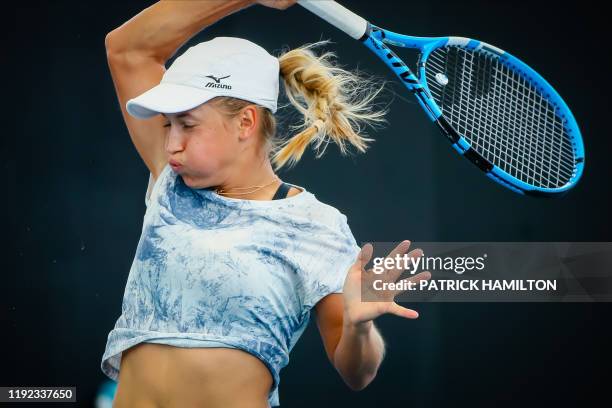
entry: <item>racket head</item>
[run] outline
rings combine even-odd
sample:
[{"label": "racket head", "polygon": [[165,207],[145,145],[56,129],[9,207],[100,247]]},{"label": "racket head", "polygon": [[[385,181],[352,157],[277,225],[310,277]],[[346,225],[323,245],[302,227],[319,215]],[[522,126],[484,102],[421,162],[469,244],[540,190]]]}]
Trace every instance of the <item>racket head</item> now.
[{"label": "racket head", "polygon": [[514,56],[492,45],[476,40],[460,37],[448,37],[443,40],[439,38],[426,41],[421,38],[417,75],[432,106],[436,122],[458,152],[467,158],[496,182],[518,193],[536,196],[560,196],[576,185],[582,174],[584,166],[584,146],[578,125],[568,106],[552,86],[532,68]]}]

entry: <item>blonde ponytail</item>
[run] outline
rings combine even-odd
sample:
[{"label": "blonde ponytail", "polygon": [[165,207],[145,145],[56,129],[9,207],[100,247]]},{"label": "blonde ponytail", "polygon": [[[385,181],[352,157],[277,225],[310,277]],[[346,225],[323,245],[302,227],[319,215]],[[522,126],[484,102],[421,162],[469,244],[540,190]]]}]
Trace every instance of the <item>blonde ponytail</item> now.
[{"label": "blonde ponytail", "polygon": [[[285,165],[293,166],[299,161],[308,146],[313,142],[318,158],[324,153],[330,139],[338,145],[342,154],[348,153],[347,142],[363,153],[369,147],[366,143],[375,140],[360,134],[365,124],[372,126],[384,122],[387,109],[373,110],[373,101],[384,88],[385,82],[361,76],[356,72],[347,71],[332,63],[331,58],[337,56],[332,52],[326,52],[318,56],[311,49],[331,42],[324,40],[284,52],[278,57],[282,81],[289,101],[303,117],[302,124],[289,126],[290,130],[299,132],[285,141],[276,137],[277,120],[274,114],[266,108],[256,104],[261,116],[260,128],[265,150],[276,171]],[[253,102],[227,96],[219,96],[210,101],[229,117],[235,116],[245,107]]]},{"label": "blonde ponytail", "polygon": [[[311,44],[307,44],[283,53],[279,56],[280,72],[289,102],[303,115],[303,123],[291,128],[301,131],[286,141],[276,144],[272,152],[272,162],[276,170],[288,163],[291,167],[298,162],[309,144],[313,143],[318,158],[324,153],[330,138],[338,145],[342,154],[347,154],[347,141],[363,153],[369,147],[366,143],[374,140],[360,134],[365,124],[371,125],[384,122],[387,109],[379,110],[372,110],[372,102],[383,89],[383,83],[374,81],[344,69],[332,63],[331,58],[337,56],[332,52],[326,52],[318,56],[311,49],[329,43],[328,39]],[[319,150],[324,142],[323,150]]]}]

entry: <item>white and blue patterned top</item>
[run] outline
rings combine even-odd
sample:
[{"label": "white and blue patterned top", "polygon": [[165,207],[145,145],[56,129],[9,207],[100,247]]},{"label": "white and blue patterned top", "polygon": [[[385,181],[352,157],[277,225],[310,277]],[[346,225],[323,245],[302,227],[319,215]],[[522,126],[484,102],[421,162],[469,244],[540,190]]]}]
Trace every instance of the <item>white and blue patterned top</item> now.
[{"label": "white and blue patterned top", "polygon": [[346,216],[333,207],[317,200],[315,195],[298,186],[303,191],[297,195],[277,200],[246,200],[229,198],[216,194],[212,188],[192,189],[167,164],[153,185],[151,176],[145,200],[147,208],[144,218],[142,232],[126,284],[122,306],[122,313],[109,335],[101,364],[102,372],[117,382],[122,351],[142,342],[157,343],[183,347],[224,347],[241,349],[259,358],[270,370],[274,382],[267,399],[271,406],[279,406],[278,388],[280,370],[288,364],[290,352],[306,328],[310,318],[310,310],[317,302],[330,293],[341,293],[347,272],[360,250],[348,226]]}]

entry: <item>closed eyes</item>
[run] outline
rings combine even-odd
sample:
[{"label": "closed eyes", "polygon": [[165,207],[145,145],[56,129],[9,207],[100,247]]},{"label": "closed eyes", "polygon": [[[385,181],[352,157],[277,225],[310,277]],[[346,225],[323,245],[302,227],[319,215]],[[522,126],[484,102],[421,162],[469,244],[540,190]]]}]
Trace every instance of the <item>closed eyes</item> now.
[{"label": "closed eyes", "polygon": [[[192,128],[196,126],[194,125],[189,125],[183,124],[183,128]],[[163,127],[170,127],[171,125],[171,123],[166,123],[168,124],[163,125]]]}]

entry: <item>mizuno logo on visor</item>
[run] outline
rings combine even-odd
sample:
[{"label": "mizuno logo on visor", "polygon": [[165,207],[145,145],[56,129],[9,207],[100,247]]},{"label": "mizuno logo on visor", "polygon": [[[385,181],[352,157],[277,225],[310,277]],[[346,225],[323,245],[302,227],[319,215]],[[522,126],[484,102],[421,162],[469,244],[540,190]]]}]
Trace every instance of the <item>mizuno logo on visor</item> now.
[{"label": "mizuno logo on visor", "polygon": [[228,78],[232,75],[230,75],[223,77],[216,77],[212,75],[207,75],[206,77],[214,80],[214,82],[209,82],[204,86],[207,88],[216,88],[231,89],[233,88],[229,85],[225,84],[221,84],[220,81],[224,79]]}]

